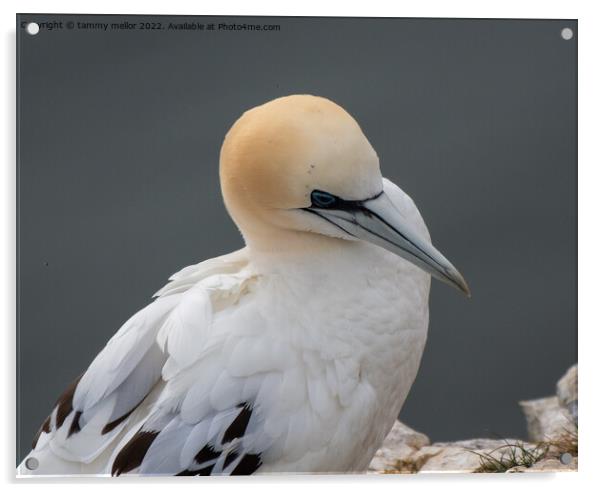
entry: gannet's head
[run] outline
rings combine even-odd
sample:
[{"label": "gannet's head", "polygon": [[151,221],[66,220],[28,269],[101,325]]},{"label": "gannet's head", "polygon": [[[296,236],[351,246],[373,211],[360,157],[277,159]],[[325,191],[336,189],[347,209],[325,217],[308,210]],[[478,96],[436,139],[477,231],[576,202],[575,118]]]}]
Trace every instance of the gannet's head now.
[{"label": "gannet's head", "polygon": [[220,175],[222,190],[227,209],[248,242],[260,237],[277,240],[279,231],[315,234],[351,241],[364,240],[378,245],[408,260],[434,276],[468,293],[468,287],[460,274],[447,259],[431,245],[429,240],[412,228],[392,203],[384,190],[378,157],[356,121],[342,108],[328,99],[307,95],[295,95],[279,98],[245,112],[232,127],[226,136],[220,155]]}]

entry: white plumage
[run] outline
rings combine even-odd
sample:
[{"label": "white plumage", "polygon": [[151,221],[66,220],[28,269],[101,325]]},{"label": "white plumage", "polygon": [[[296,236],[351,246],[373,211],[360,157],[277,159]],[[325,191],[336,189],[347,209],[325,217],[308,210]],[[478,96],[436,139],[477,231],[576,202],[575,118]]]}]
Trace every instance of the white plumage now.
[{"label": "white plumage", "polygon": [[[228,152],[228,139],[244,142],[240,121],[231,131],[222,150],[222,183],[228,207],[249,245],[239,251],[190,266],[173,275],[151,303],[126,322],[101,351],[76,384],[62,396],[41,430],[34,449],[19,467],[19,474],[147,474],[188,475],[287,472],[347,472],[364,470],[396,419],[416,374],[427,335],[430,276],[422,258],[406,261],[409,247],[396,254],[377,245],[385,233],[370,229],[377,234],[377,241],[357,240],[353,227],[366,229],[364,217],[348,219],[362,199],[371,210],[385,202],[404,222],[404,238],[428,253],[430,272],[465,288],[458,273],[431,245],[427,229],[413,201],[402,190],[387,180],[358,171],[359,197],[348,189],[336,208],[313,202],[277,210],[291,210],[292,231],[282,226],[282,218],[252,221],[248,218],[249,201],[259,190],[246,183],[246,202],[233,199],[225,161],[235,159]],[[274,101],[255,110],[284,104],[285,113],[278,129],[284,128],[289,113],[301,120],[310,108],[313,112],[309,117],[327,121],[318,131],[325,132],[340,114],[332,102],[309,96],[293,96]],[[346,149],[339,139],[331,150],[340,158]],[[311,159],[313,171],[319,175],[320,159]],[[252,162],[253,151],[245,150],[241,157]],[[270,144],[260,152],[280,153]],[[252,111],[241,118],[242,124],[254,115]],[[38,467],[32,469],[30,458],[36,458]],[[262,179],[262,195],[268,189]],[[261,209],[254,216],[263,217]]]}]

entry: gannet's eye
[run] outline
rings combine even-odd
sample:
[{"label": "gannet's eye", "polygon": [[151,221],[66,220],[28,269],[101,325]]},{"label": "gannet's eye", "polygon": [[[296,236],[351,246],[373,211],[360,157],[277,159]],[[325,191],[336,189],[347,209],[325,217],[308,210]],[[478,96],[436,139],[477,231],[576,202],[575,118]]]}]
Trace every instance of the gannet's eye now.
[{"label": "gannet's eye", "polygon": [[319,208],[330,208],[334,206],[337,202],[337,197],[334,196],[326,192],[320,191],[315,189],[311,194],[311,201],[313,206]]}]

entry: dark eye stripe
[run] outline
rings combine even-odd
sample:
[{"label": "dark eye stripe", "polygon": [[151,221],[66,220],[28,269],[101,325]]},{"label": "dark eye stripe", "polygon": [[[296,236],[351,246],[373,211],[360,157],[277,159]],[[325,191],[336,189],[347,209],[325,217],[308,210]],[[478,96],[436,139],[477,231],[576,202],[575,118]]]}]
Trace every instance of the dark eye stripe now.
[{"label": "dark eye stripe", "polygon": [[377,198],[385,192],[381,191],[375,195],[363,200],[346,200],[327,192],[319,190],[314,190],[311,194],[311,198],[312,208],[325,209],[335,209],[340,210],[355,211],[355,212],[365,210],[364,203]]}]

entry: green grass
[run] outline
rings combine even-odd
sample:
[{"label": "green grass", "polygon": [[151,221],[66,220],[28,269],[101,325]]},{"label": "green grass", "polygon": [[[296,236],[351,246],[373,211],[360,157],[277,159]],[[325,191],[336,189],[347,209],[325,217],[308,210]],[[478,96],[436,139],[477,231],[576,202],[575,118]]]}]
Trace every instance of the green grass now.
[{"label": "green grass", "polygon": [[480,466],[474,473],[503,473],[512,468],[520,466],[527,467],[531,466],[544,458],[548,452],[550,445],[547,443],[541,443],[530,449],[525,443],[518,441],[511,443],[505,440],[505,444],[487,453],[479,453],[475,451],[470,451],[480,456]]}]

